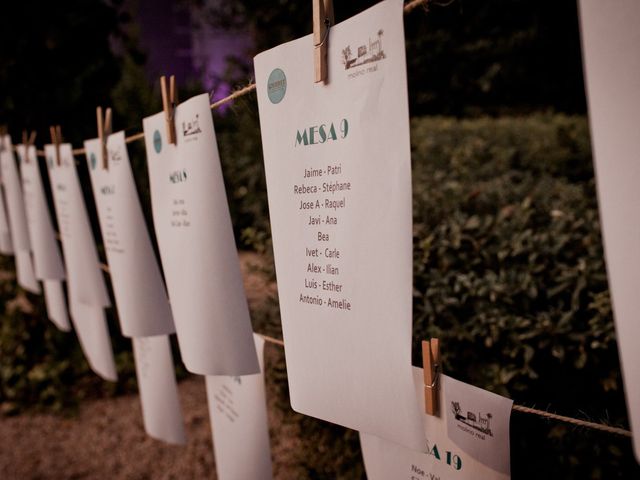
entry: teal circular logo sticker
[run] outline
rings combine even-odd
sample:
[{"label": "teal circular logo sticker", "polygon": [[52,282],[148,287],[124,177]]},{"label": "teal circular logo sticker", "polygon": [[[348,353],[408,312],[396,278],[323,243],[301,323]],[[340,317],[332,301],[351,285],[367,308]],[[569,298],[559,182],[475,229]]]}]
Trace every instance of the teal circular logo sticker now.
[{"label": "teal circular logo sticker", "polygon": [[284,73],[281,69],[277,68],[270,73],[267,84],[267,93],[270,100],[274,105],[281,102],[285,95],[287,86],[287,82],[286,77]]},{"label": "teal circular logo sticker", "polygon": [[153,143],[156,153],[160,153],[160,152],[162,148],[162,139],[159,131],[157,130],[156,129],[153,135]]},{"label": "teal circular logo sticker", "polygon": [[92,152],[90,155],[90,165],[92,170],[95,169],[96,163],[96,158],[95,153]]}]

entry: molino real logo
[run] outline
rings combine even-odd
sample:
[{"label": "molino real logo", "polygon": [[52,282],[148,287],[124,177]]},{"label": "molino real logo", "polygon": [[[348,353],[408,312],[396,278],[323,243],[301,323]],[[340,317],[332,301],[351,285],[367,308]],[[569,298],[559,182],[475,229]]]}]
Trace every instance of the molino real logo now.
[{"label": "molino real logo", "polygon": [[287,86],[287,82],[286,77],[284,73],[281,69],[277,68],[270,73],[267,83],[267,93],[268,97],[273,104],[277,104],[281,102],[285,95]]},{"label": "molino real logo", "polygon": [[465,416],[459,401],[451,401],[451,409],[455,419],[460,423],[463,424],[480,433],[477,437],[484,440],[483,434],[493,437],[493,433],[491,429],[491,420],[494,416],[490,413],[487,413],[483,416],[481,412],[475,413],[468,410]]},{"label": "molino real logo", "polygon": [[363,42],[352,50],[351,45],[346,46],[342,51],[342,62],[346,70],[354,69],[358,67],[363,67],[348,76],[352,77],[376,71],[377,67],[376,63],[386,58],[383,48],[382,39],[385,32],[381,27],[373,38],[369,37],[367,42]]}]

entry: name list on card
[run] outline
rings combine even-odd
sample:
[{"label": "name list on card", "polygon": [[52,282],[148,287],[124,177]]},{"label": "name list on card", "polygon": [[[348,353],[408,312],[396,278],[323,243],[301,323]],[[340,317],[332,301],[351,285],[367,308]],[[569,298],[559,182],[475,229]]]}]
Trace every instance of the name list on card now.
[{"label": "name list on card", "polygon": [[313,40],[310,35],[259,54],[254,61],[275,261],[292,408],[299,412],[380,436],[420,449],[424,442],[420,429],[409,422],[417,408],[411,376],[412,236],[410,150],[402,1],[387,0],[332,28],[328,54],[329,80],[327,85],[314,84]]},{"label": "name list on card", "polygon": [[147,228],[138,196],[126,146],[124,132],[119,132],[109,136],[107,141],[108,159],[107,168],[104,168],[102,147],[99,139],[86,140],[85,145],[88,165],[100,227],[104,241],[107,259],[122,333],[130,337],[146,337],[170,334],[175,331],[165,287]]},{"label": "name list on card", "polygon": [[239,377],[221,376],[206,376],[206,388],[213,435],[217,475],[220,480],[244,479],[267,480],[272,479],[272,470],[264,376],[264,339],[254,334],[255,344],[259,360],[261,373]]},{"label": "name list on card", "polygon": [[[303,287],[299,296],[299,302],[320,307],[351,311],[353,301],[348,293],[351,289],[345,286],[343,278],[340,273],[341,265],[340,259],[349,254],[338,242],[334,227],[344,222],[343,213],[348,211],[348,201],[352,188],[352,183],[342,169],[342,162],[338,161],[319,168],[312,167],[304,168],[299,182],[292,185],[293,196],[300,199],[298,209],[303,219],[303,223],[307,230],[306,238],[314,238],[305,248],[305,259],[306,266]],[[323,124],[296,132],[296,146],[305,146],[347,138],[349,125],[346,118],[339,121],[339,135],[333,122],[329,125]]]},{"label": "name list on card", "polygon": [[207,375],[248,375],[259,371],[249,314],[224,184],[208,96],[203,93],[176,106],[174,121],[177,129],[176,144],[167,143],[165,114],[161,112],[143,120],[148,163],[152,209],[157,239],[182,358],[189,372]]}]

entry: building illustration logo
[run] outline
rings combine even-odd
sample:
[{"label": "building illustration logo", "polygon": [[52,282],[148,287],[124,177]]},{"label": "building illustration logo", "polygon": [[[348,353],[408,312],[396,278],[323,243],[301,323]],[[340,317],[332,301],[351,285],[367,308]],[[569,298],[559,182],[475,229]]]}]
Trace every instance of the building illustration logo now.
[{"label": "building illustration logo", "polygon": [[159,154],[161,152],[162,146],[162,140],[160,132],[156,129],[153,135],[153,143],[155,151]]},{"label": "building illustration logo", "polygon": [[277,104],[281,102],[285,95],[287,86],[287,82],[286,77],[284,73],[281,69],[277,68],[270,73],[267,83],[267,93],[268,97],[273,104]]},{"label": "building illustration logo", "polygon": [[452,413],[457,421],[466,425],[471,428],[480,432],[483,434],[493,437],[493,434],[491,430],[491,420],[494,416],[490,413],[486,413],[484,417],[480,411],[477,415],[473,412],[467,410],[466,416],[462,414],[462,409],[459,402],[452,401],[451,404]]},{"label": "building illustration logo", "polygon": [[[115,165],[117,165],[122,161],[123,157],[122,152],[120,148],[116,148],[118,149],[109,149],[108,152],[109,157],[110,161],[111,162]],[[154,143],[155,144],[155,140]]]},{"label": "building illustration logo", "polygon": [[384,34],[384,29],[379,29],[376,36],[368,39],[368,43],[357,46],[353,51],[350,45],[342,50],[342,62],[347,70],[368,64],[377,62],[386,58],[382,45],[382,38]]},{"label": "building illustration logo", "polygon": [[94,170],[97,162],[95,153],[92,152],[90,155],[89,159],[90,161],[90,166],[92,170]]},{"label": "building illustration logo", "polygon": [[189,122],[182,122],[182,128],[183,136],[186,137],[190,136],[195,135],[202,132],[202,131],[199,125],[199,116],[200,115],[196,114],[195,119]]}]

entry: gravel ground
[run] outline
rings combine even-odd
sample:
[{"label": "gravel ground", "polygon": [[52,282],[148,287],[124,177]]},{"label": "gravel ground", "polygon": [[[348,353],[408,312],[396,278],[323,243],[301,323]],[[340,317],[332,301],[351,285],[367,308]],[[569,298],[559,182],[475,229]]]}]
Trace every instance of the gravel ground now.
[{"label": "gravel ground", "polygon": [[154,479],[215,478],[209,420],[203,379],[194,377],[180,383],[180,392],[188,438],[187,446],[172,446],[150,438],[144,432],[138,395],[133,395],[85,402],[76,416],[67,418],[49,414],[27,414],[0,419],[0,477],[4,479],[91,479],[111,478]]}]

